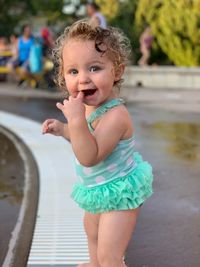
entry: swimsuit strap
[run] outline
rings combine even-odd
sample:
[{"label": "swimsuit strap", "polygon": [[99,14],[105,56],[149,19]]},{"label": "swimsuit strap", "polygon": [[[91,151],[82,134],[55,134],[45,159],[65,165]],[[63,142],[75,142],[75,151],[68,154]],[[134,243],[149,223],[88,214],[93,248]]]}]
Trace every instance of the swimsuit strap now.
[{"label": "swimsuit strap", "polygon": [[103,104],[90,114],[91,115],[87,118],[87,122],[90,130],[93,131],[94,131],[93,126],[92,128],[92,123],[98,118],[100,117],[110,109],[116,106],[118,106],[125,103],[125,101],[124,100],[120,98],[115,98],[117,99],[112,99]]}]

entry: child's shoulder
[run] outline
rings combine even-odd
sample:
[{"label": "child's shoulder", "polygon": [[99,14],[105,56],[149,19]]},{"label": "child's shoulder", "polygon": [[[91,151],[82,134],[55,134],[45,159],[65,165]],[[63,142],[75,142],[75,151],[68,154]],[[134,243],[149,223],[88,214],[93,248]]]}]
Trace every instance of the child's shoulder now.
[{"label": "child's shoulder", "polygon": [[118,121],[122,119],[122,120],[129,119],[130,119],[130,115],[126,107],[124,106],[126,105],[119,105],[114,107],[113,107],[106,112],[104,118],[106,119],[110,119],[112,118],[118,120]]},{"label": "child's shoulder", "polygon": [[128,133],[128,135],[132,133],[133,132],[133,128],[132,119],[127,109],[124,105],[118,105],[120,106],[116,106],[110,109],[101,117],[99,123],[98,121],[99,126],[115,128],[117,130],[121,129],[123,131]]},{"label": "child's shoulder", "polygon": [[[90,106],[85,105],[86,110],[85,114],[86,118],[87,118],[94,114],[98,116],[94,116],[96,117],[107,118],[112,117],[116,117],[114,116],[121,117],[125,116],[129,117],[129,113],[127,109],[124,104],[118,104],[120,105],[110,106],[112,107],[107,106],[104,108],[100,107],[95,109]],[[99,113],[99,108],[102,111],[100,112]],[[101,116],[102,115],[104,116]]]}]

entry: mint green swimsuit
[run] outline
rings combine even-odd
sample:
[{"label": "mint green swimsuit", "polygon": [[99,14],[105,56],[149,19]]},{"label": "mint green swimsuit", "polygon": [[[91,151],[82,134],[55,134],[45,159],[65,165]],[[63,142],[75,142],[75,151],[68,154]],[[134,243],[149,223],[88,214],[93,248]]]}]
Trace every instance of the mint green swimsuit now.
[{"label": "mint green swimsuit", "polygon": [[[75,185],[72,192],[72,198],[78,203],[80,207],[91,213],[100,213],[115,210],[124,210],[137,208],[153,193],[152,186],[153,179],[152,168],[149,163],[144,161],[139,153],[134,151],[135,137],[133,136],[130,138],[125,140],[121,140],[109,156],[101,162],[91,167],[86,167],[80,164],[77,159],[75,160],[76,172],[80,182]],[[121,99],[112,99],[98,108],[89,116],[87,120],[90,131],[93,132],[92,123],[110,109],[125,102]]]}]

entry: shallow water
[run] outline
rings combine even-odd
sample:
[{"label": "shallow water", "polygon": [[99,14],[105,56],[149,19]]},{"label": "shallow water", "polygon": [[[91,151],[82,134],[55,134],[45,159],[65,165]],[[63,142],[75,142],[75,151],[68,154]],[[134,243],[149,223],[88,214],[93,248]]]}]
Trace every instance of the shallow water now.
[{"label": "shallow water", "polygon": [[156,135],[161,135],[163,139],[164,138],[168,140],[169,144],[167,149],[169,153],[173,154],[178,157],[189,161],[196,161],[196,162],[200,160],[200,124],[194,123],[172,122],[174,123],[166,122],[158,122],[151,125],[149,126],[154,129]]},{"label": "shallow water", "polygon": [[23,196],[24,173],[24,168],[23,163],[15,147],[11,141],[4,135],[0,131],[0,193],[0,267],[2,264],[7,251],[9,241],[11,236],[11,232],[12,232],[16,223],[21,203]]},{"label": "shallow water", "polygon": [[149,109],[141,105],[131,105],[129,107],[135,127],[136,137],[136,149],[141,152],[145,160],[147,160],[153,165],[154,181],[154,193],[152,197],[144,203],[138,221],[136,229],[127,252],[127,260],[128,266],[141,267],[156,267],[160,266],[165,267],[200,267],[200,261],[199,253],[200,243],[199,227],[200,215],[200,125],[199,114],[174,112],[153,108]]}]

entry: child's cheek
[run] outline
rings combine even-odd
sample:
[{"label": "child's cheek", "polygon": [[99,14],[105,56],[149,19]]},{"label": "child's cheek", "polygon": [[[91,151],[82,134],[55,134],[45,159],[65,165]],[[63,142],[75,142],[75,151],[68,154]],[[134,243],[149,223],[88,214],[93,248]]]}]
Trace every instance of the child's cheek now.
[{"label": "child's cheek", "polygon": [[74,79],[72,79],[67,75],[65,75],[65,81],[66,87],[69,93],[69,95],[70,95],[75,98],[77,97],[78,93],[77,89],[76,84],[73,80]]},{"label": "child's cheek", "polygon": [[70,95],[75,98],[78,96],[78,91],[74,90],[74,92],[72,89],[71,93],[69,90]]},{"label": "child's cheek", "polygon": [[67,80],[68,82],[66,75],[64,76],[66,87],[67,85]]}]

